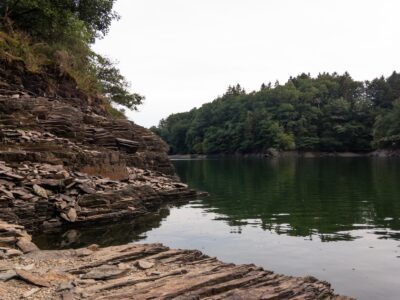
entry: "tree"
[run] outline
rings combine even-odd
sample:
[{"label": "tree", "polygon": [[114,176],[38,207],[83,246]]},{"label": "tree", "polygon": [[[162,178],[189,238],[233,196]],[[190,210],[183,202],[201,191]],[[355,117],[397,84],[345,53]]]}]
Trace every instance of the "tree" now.
[{"label": "tree", "polygon": [[130,84],[126,80],[121,74],[119,70],[112,61],[106,58],[96,54],[94,63],[95,67],[96,77],[100,83],[100,88],[103,94],[112,102],[121,105],[130,109],[136,110],[138,105],[142,104],[144,97],[136,93],[131,93],[127,90],[130,88]]},{"label": "tree", "polygon": [[[81,89],[88,93],[101,93],[105,95],[109,102],[124,106],[129,109],[136,109],[138,105],[142,104],[144,97],[130,91],[130,84],[112,61],[93,52],[90,47],[96,38],[101,38],[107,34],[113,20],[119,19],[118,14],[113,10],[114,0],[1,0],[0,5],[0,25],[1,29],[21,40],[21,34],[14,34],[18,30],[29,36],[31,44],[25,45],[24,49],[30,49],[31,53],[28,53],[27,57],[38,57],[37,61],[45,61],[44,65],[55,64],[63,71],[75,78]],[[36,53],[36,45],[46,50]],[[8,55],[12,57],[18,56],[19,52],[18,48],[15,55]]]},{"label": "tree", "polygon": [[271,147],[283,150],[342,151],[370,151],[373,147],[373,139],[379,147],[393,145],[400,133],[400,103],[393,107],[393,95],[400,94],[400,77],[396,72],[388,78],[374,79],[372,83],[356,81],[347,73],[342,75],[323,73],[314,78],[307,74],[291,77],[289,81],[282,85],[276,83],[275,87],[262,85],[260,91],[247,94],[240,85],[230,86],[225,94],[215,100],[187,113],[176,114],[160,123],[158,129],[182,126],[186,133],[185,144],[182,143],[184,133],[177,131],[163,131],[162,137],[170,143],[175,151],[182,153],[186,151],[197,153],[262,153]]},{"label": "tree", "polygon": [[3,19],[3,23],[14,26],[18,29],[30,34],[33,37],[45,41],[60,41],[61,37],[65,36],[70,27],[76,27],[76,23],[82,22],[85,28],[91,35],[91,43],[97,37],[104,36],[108,31],[113,19],[118,19],[117,13],[112,10],[115,0],[3,0],[0,5],[0,13]]},{"label": "tree", "polygon": [[374,142],[377,146],[385,148],[396,148],[400,147],[400,98],[399,100],[394,101],[392,109],[384,112],[379,115],[376,120],[373,133],[374,137]]}]

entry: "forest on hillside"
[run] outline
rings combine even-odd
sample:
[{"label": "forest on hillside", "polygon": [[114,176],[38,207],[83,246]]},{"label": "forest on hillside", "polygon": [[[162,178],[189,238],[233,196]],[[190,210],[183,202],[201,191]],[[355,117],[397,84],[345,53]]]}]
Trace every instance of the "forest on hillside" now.
[{"label": "forest on hillside", "polygon": [[114,61],[93,51],[92,46],[96,40],[104,38],[107,34],[113,21],[121,18],[113,9],[116,0],[0,0],[0,63],[9,62],[22,64],[29,72],[46,76],[55,70],[62,75],[71,77],[76,82],[79,89],[89,97],[100,98],[104,100],[104,105],[112,116],[124,118],[123,112],[114,107],[121,107],[134,110],[143,102],[144,97],[131,91],[131,85],[121,73]]},{"label": "forest on hillside", "polygon": [[185,154],[190,153],[209,154],[262,153],[268,149],[312,151],[345,152],[343,151],[365,152],[380,148],[395,148],[400,146],[400,73],[395,72],[387,78],[382,77],[369,81],[355,81],[347,72],[343,75],[324,73],[314,78],[307,74],[292,77],[284,84],[263,84],[259,90],[248,93],[239,85],[229,87],[225,94],[211,102],[187,112],[173,114],[160,121],[159,125],[151,129],[161,136],[170,146],[170,154]]}]

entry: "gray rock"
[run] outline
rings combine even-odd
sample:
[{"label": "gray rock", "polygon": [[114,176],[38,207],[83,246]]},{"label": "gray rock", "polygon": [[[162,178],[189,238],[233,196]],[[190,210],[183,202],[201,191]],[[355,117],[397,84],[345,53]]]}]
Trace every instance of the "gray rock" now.
[{"label": "gray rock", "polygon": [[0,273],[0,281],[7,281],[17,276],[17,273],[13,270],[9,270],[9,271],[2,273]]},{"label": "gray rock", "polygon": [[74,286],[72,281],[65,281],[60,283],[57,289],[58,292],[64,291],[68,291],[74,289]]},{"label": "gray rock", "polygon": [[82,276],[83,279],[87,279],[104,280],[113,279],[117,278],[122,277],[127,274],[130,270],[131,269],[121,269],[114,265],[104,265],[97,268],[95,268],[91,270],[87,273]]}]

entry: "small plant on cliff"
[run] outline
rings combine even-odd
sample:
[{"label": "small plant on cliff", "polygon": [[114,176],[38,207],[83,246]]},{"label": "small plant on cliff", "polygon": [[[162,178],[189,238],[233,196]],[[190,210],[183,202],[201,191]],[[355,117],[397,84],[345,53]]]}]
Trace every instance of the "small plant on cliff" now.
[{"label": "small plant on cliff", "polygon": [[90,47],[96,39],[104,37],[108,32],[112,21],[120,18],[113,8],[115,0],[1,0],[0,5],[0,58],[10,60],[22,60],[30,71],[39,72],[46,66],[56,64],[60,69],[73,77],[81,89],[89,94],[103,93],[110,102],[124,106],[130,109],[134,109],[143,102],[144,98],[137,94],[129,91],[129,84],[112,61],[93,52]]}]

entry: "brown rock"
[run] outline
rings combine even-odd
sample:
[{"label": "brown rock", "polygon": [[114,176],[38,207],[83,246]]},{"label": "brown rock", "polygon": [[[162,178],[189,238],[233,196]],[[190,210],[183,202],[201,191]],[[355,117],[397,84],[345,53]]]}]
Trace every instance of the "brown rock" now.
[{"label": "brown rock", "polygon": [[70,222],[75,222],[77,218],[77,214],[75,209],[74,208],[70,208],[67,213],[67,216]]},{"label": "brown rock", "polygon": [[91,245],[86,248],[92,251],[98,251],[100,247],[98,246],[100,245],[94,244]]},{"label": "brown rock", "polygon": [[2,193],[6,195],[8,197],[14,199],[14,197],[12,193],[11,192],[4,189],[0,189],[0,193]]},{"label": "brown rock", "polygon": [[30,252],[38,251],[39,249],[37,246],[28,239],[23,237],[18,240],[17,244],[16,244],[19,249],[22,250],[23,253],[32,253]]},{"label": "brown rock", "polygon": [[25,178],[21,176],[10,172],[7,172],[3,174],[3,175],[12,179],[16,179],[15,180],[19,181],[24,179]]},{"label": "brown rock", "polygon": [[152,268],[154,265],[154,263],[144,260],[139,260],[136,265],[137,265],[137,267],[143,270],[146,270]]},{"label": "brown rock", "polygon": [[28,298],[32,296],[36,293],[40,291],[40,288],[34,288],[24,293],[23,296],[24,298]]},{"label": "brown rock", "polygon": [[27,282],[35,285],[41,287],[50,287],[50,283],[49,282],[45,280],[40,276],[24,270],[16,269],[15,271],[18,276],[22,279]]},{"label": "brown rock", "polygon": [[61,297],[62,299],[63,300],[74,300],[75,298],[73,293],[69,291],[67,292],[62,293]]},{"label": "brown rock", "polygon": [[24,253],[19,250],[15,249],[8,249],[5,253],[6,257],[10,258],[15,257],[21,256]]},{"label": "brown rock", "polygon": [[84,192],[88,194],[94,194],[96,193],[96,189],[95,191],[93,188],[91,188],[85,184],[80,184],[78,187]]},{"label": "brown rock", "polygon": [[75,250],[76,255],[79,257],[84,257],[89,256],[93,254],[93,251],[89,249],[85,248],[81,248],[83,249],[79,249]]}]

